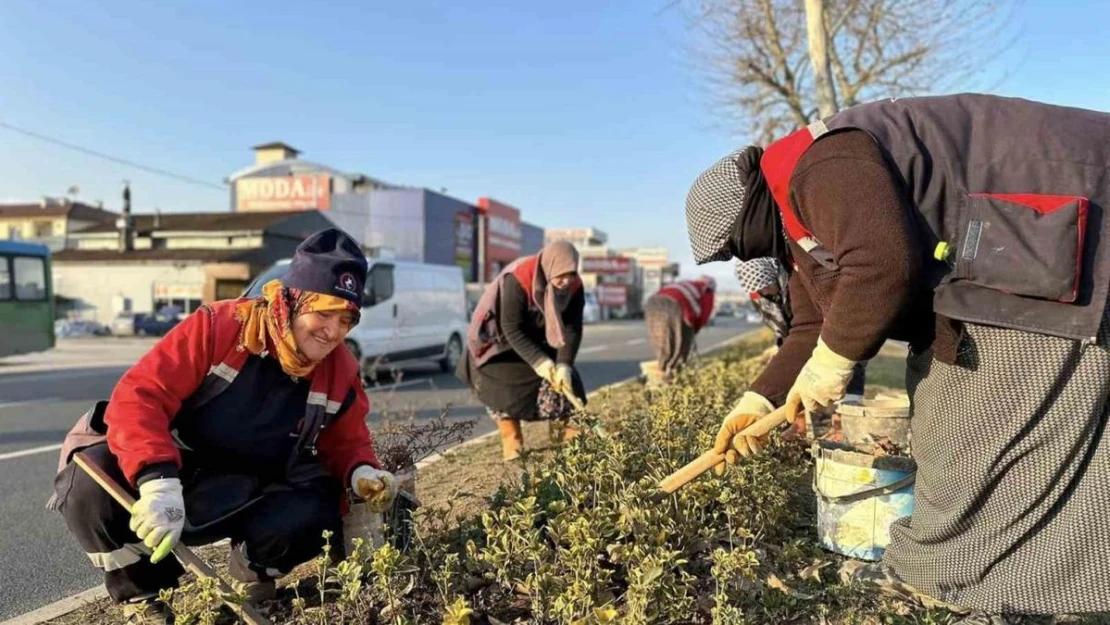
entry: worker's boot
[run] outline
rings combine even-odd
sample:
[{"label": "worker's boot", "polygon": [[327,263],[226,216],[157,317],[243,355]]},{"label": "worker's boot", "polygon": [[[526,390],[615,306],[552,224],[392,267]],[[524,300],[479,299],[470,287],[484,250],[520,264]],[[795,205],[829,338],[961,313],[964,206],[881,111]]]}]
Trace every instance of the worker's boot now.
[{"label": "worker's boot", "polygon": [[501,440],[503,453],[503,461],[508,462],[518,459],[520,456],[523,444],[523,436],[519,420],[513,419],[499,419],[497,422]]},{"label": "worker's boot", "polygon": [[173,625],[175,621],[173,613],[170,607],[155,597],[151,597],[128,602],[123,605],[123,614],[127,625]]}]

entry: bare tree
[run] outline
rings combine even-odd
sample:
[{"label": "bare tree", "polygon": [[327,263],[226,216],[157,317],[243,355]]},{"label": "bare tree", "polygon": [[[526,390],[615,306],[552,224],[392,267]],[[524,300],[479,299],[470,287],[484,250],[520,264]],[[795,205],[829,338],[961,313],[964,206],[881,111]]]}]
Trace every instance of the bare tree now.
[{"label": "bare tree", "polygon": [[825,22],[825,0],[805,0],[805,10],[807,26],[808,53],[814,74],[818,103],[818,112],[821,117],[825,117],[838,111],[836,91],[832,81],[831,60],[828,50],[829,45]]},{"label": "bare tree", "polygon": [[741,133],[765,143],[836,109],[883,97],[917,95],[973,87],[987,62],[1007,47],[1006,35],[1015,0],[699,0],[697,7],[682,1],[673,4],[682,9],[694,34],[694,52],[698,69],[727,120],[741,120]]}]

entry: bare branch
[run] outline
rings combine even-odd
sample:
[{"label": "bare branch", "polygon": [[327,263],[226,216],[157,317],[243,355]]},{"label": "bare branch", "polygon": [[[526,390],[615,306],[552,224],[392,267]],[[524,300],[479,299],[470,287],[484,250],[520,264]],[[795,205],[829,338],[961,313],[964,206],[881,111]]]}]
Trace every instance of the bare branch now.
[{"label": "bare branch", "polygon": [[[843,107],[884,96],[907,96],[969,87],[982,73],[985,61],[998,55],[1006,47],[1005,34],[1015,5],[1022,0],[824,0],[823,23],[827,39],[826,53],[835,98]],[[742,120],[741,132],[751,138],[768,139],[812,121],[819,107],[818,91],[808,46],[805,0],[681,0],[667,4],[668,11],[675,7],[687,17],[693,39],[695,68],[724,119]]]}]

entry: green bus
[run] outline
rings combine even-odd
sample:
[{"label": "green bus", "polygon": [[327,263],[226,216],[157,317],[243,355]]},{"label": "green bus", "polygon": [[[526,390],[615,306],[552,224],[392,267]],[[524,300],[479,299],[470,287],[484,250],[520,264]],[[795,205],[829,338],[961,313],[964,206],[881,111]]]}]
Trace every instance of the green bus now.
[{"label": "green bus", "polygon": [[52,277],[49,250],[46,246],[16,241],[0,240],[0,357],[53,349],[55,342]]}]

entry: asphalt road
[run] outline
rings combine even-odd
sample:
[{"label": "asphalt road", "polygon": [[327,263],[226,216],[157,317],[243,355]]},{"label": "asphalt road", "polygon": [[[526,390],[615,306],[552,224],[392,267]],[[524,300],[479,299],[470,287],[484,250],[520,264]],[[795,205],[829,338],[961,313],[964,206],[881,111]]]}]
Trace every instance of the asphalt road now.
[{"label": "asphalt road", "polygon": [[[58,459],[56,447],[78,416],[97,400],[106,398],[132,358],[137,358],[144,346],[114,344],[108,338],[103,351],[118,352],[120,365],[103,365],[106,357],[98,355],[95,365],[58,367],[20,374],[0,366],[0,518],[3,524],[0,534],[0,620],[10,618],[100,584],[102,579],[68,533],[61,516],[45,511],[44,504],[49,497]],[[395,381],[386,380],[381,387],[369,389],[372,407],[369,426],[381,425],[383,413],[423,419],[439,416],[446,408],[451,419],[476,419],[474,436],[493,430],[493,424],[459,381],[433,367],[404,370]],[[651,358],[643,322],[610,322],[587,326],[577,368],[590,390],[639,374],[639,362]],[[737,319],[724,319],[705,329],[697,339],[703,350],[753,328]],[[36,360],[40,367],[48,358]]]}]

